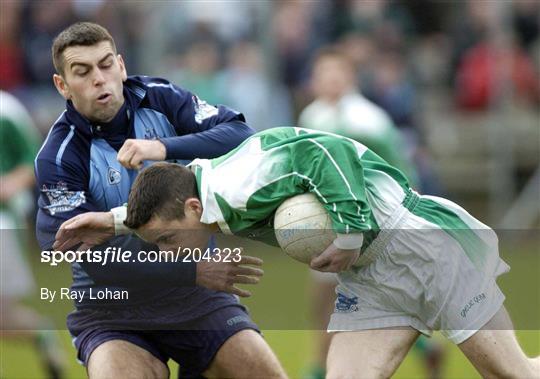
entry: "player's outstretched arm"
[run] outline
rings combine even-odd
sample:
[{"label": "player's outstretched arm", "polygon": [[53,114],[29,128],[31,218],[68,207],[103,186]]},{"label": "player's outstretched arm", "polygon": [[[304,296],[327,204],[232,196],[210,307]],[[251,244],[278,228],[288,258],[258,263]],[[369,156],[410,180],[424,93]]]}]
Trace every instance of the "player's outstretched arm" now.
[{"label": "player's outstretched arm", "polygon": [[[263,261],[258,258],[239,254],[239,259],[230,261],[202,261],[197,263],[196,274],[196,284],[211,289],[231,293],[243,297],[251,297],[251,292],[236,287],[235,284],[257,284],[264,273],[261,268]],[[76,216],[64,222],[57,233],[55,242],[53,246],[55,250],[65,251],[81,243],[78,250],[83,251],[106,242],[112,238],[115,234],[114,220],[112,212],[88,212]]]},{"label": "player's outstretched arm", "polygon": [[55,237],[55,241],[53,245],[53,249],[61,251],[65,251],[75,246],[80,244],[78,251],[84,251],[94,246],[104,243],[115,235],[114,220],[112,212],[87,212],[76,216],[62,223]]}]

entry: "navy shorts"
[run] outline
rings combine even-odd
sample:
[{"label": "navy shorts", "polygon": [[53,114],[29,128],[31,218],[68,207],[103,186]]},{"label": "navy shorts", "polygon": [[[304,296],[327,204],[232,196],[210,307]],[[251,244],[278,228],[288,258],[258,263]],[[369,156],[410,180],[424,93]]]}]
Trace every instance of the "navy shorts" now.
[{"label": "navy shorts", "polygon": [[[217,309],[208,314],[197,319],[178,324],[167,330],[118,330],[114,328],[105,328],[97,326],[87,328],[74,338],[74,344],[78,351],[78,359],[85,365],[93,351],[100,345],[111,340],[123,340],[134,344],[146,350],[166,364],[170,358],[180,365],[179,378],[192,378],[201,377],[202,373],[207,369],[217,352],[227,339],[241,330],[250,329],[260,332],[257,325],[253,323],[244,307],[238,303],[226,307]],[[122,312],[116,312],[120,318]]]}]

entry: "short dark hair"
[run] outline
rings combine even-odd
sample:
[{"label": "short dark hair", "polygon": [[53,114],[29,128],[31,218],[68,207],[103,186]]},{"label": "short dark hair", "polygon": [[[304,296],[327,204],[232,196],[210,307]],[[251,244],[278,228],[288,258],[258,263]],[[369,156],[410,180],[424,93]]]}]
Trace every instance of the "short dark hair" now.
[{"label": "short dark hair", "polygon": [[350,67],[353,72],[357,72],[357,67],[351,58],[340,48],[336,46],[325,46],[316,51],[315,55],[313,56],[312,65],[313,67],[320,61],[326,58],[333,58],[341,60],[345,64]]},{"label": "short dark hair", "polygon": [[148,223],[153,216],[156,215],[165,220],[181,219],[185,216],[184,211],[184,202],[189,198],[199,198],[196,179],[194,173],[188,168],[178,164],[162,162],[156,163],[145,169],[138,175],[133,184],[129,194],[127,210],[127,217],[124,224],[131,229],[136,229]]},{"label": "short dark hair", "polygon": [[56,70],[60,75],[64,75],[64,64],[63,53],[68,47],[77,46],[92,46],[103,41],[109,41],[116,55],[116,47],[113,39],[109,32],[103,27],[97,24],[89,22],[77,22],[62,31],[54,40],[51,48],[53,63]]}]

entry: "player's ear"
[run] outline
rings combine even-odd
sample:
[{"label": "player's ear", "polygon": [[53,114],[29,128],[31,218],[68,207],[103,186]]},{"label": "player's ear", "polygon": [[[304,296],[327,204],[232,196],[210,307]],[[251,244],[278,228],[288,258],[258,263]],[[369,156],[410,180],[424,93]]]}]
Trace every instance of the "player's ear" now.
[{"label": "player's ear", "polygon": [[54,73],[53,77],[53,81],[56,88],[61,95],[62,96],[68,101],[71,97],[68,85],[67,84],[62,76]]},{"label": "player's ear", "polygon": [[200,217],[202,213],[203,210],[202,205],[199,199],[192,197],[194,198],[188,198],[184,203],[184,211],[186,215],[189,213],[193,214],[198,217]]},{"label": "player's ear", "polygon": [[127,79],[127,71],[122,57],[119,53],[117,56],[117,57],[121,72],[122,81],[126,81]]}]

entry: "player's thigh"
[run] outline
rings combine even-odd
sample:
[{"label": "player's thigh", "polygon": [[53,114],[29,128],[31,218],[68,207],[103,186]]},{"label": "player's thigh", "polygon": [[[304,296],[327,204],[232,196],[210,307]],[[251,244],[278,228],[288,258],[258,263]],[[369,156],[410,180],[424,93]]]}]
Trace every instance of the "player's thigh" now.
[{"label": "player's thigh", "polygon": [[204,375],[209,378],[220,378],[224,377],[245,378],[287,378],[285,372],[274,353],[266,342],[259,333],[251,329],[244,329],[231,336],[222,346],[218,351]]},{"label": "player's thigh", "polygon": [[123,378],[129,379],[134,378],[169,378],[169,371],[166,365],[148,351],[132,343],[122,340],[110,340],[98,346],[92,353],[89,358],[87,366],[88,375],[90,379]]},{"label": "player's thigh", "polygon": [[484,378],[536,378],[540,377],[540,372],[536,371],[531,360],[525,354],[517,341],[511,320],[505,308],[503,306],[492,319],[470,338],[458,345],[461,350]]},{"label": "player's thigh", "polygon": [[419,335],[419,332],[411,328],[393,328],[343,332],[339,332],[333,337],[330,347],[327,360],[327,379],[350,378],[388,378],[393,374],[405,357],[410,348]]}]

